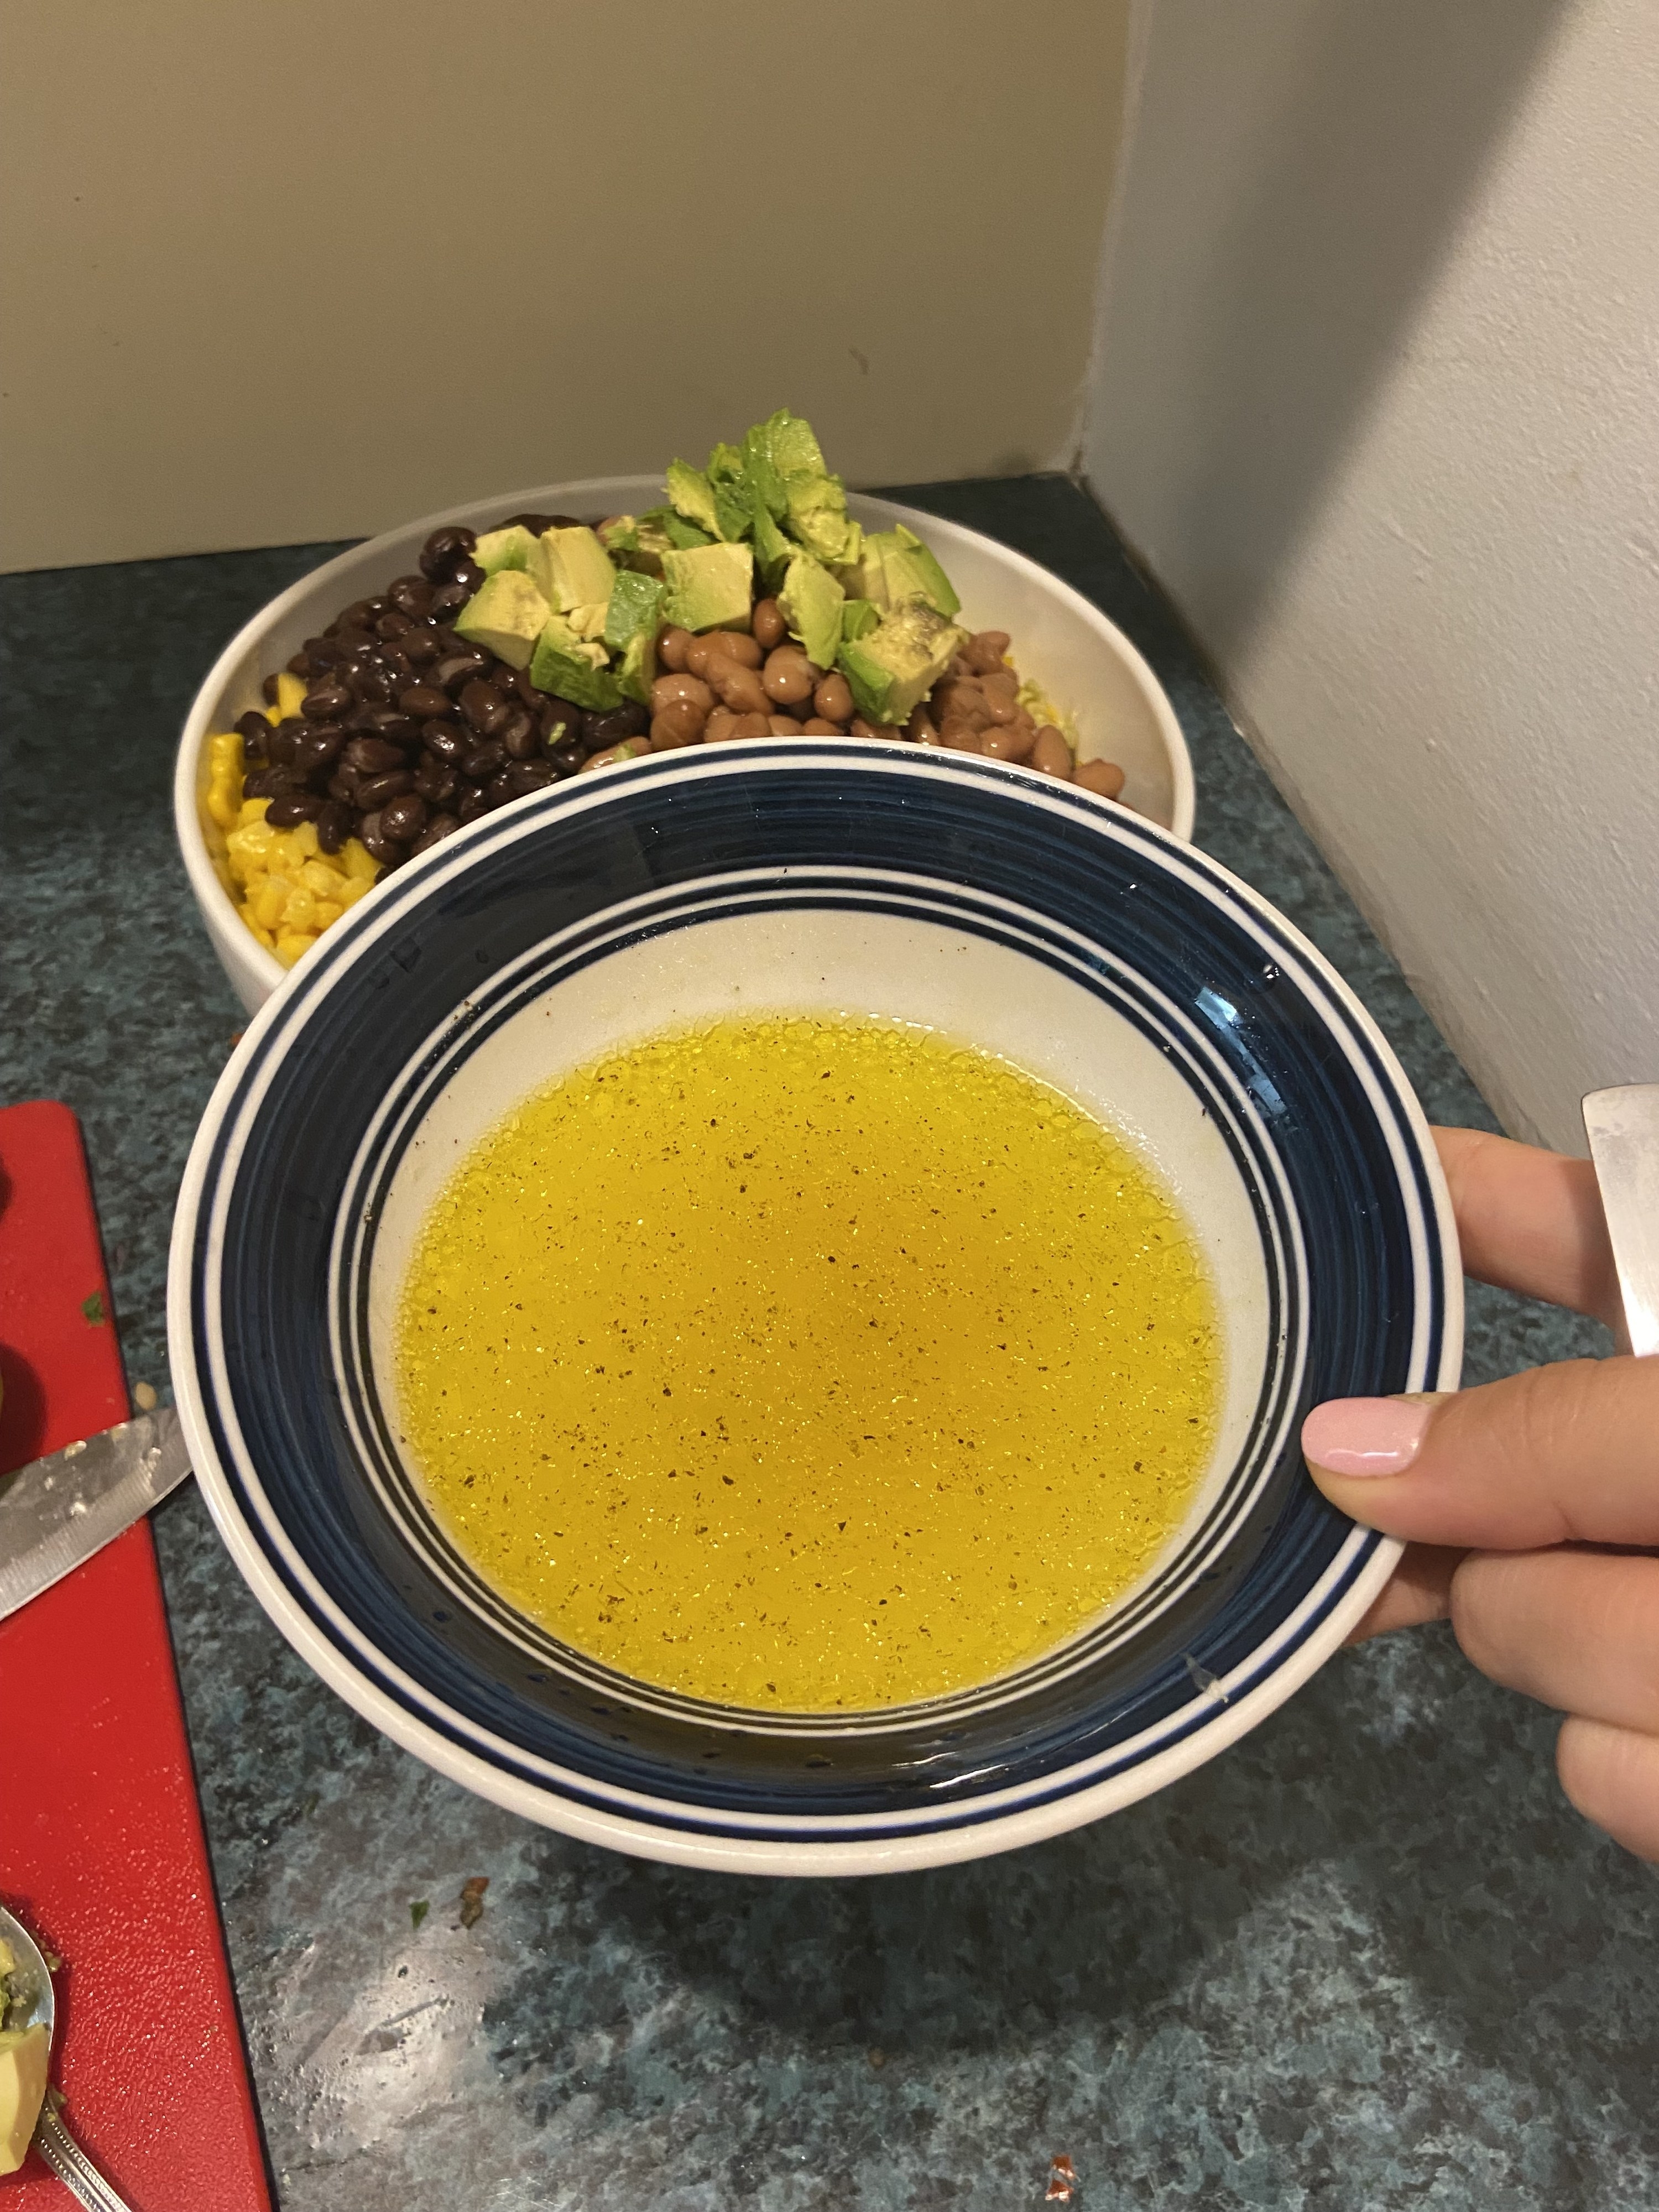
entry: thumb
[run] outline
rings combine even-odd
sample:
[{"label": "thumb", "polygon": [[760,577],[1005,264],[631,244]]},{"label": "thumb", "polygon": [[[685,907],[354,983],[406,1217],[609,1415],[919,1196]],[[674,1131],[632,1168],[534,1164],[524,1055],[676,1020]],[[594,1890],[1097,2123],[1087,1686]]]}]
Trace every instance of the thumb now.
[{"label": "thumb", "polygon": [[1547,1365],[1455,1395],[1334,1401],[1316,1408],[1304,1425],[1302,1442],[1310,1472],[1327,1498],[1352,1518],[1389,1534],[1431,1546],[1532,1550],[1571,1541],[1650,1547],[1659,1544],[1659,1359],[1626,1357]]}]

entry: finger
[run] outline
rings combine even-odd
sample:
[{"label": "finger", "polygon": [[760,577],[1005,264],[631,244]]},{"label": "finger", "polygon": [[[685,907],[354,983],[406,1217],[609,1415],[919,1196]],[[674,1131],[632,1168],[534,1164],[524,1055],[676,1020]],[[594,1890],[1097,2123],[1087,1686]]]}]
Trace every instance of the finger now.
[{"label": "finger", "polygon": [[1315,1480],[1338,1508],[1365,1524],[1416,1542],[1487,1550],[1530,1550],[1568,1541],[1644,1546],[1659,1544],[1659,1359],[1624,1358],[1539,1367],[1480,1388],[1436,1398],[1352,1399],[1317,1407],[1304,1425],[1303,1448]]},{"label": "finger", "polygon": [[1451,1194],[1466,1272],[1481,1281],[1590,1314],[1616,1328],[1623,1314],[1595,1175],[1589,1163],[1519,1144],[1485,1132],[1438,1127],[1433,1133]]},{"label": "finger", "polygon": [[1659,1736],[1659,1559],[1561,1550],[1540,1553],[1468,1554],[1451,1582],[1451,1618],[1460,1643],[1470,1660],[1492,1679],[1574,1716]]},{"label": "finger", "polygon": [[1659,1863],[1659,1738],[1575,1717],[1565,1723],[1558,1738],[1557,1766],[1562,1787],[1575,1808],[1639,1858]]},{"label": "finger", "polygon": [[1352,1645],[1399,1628],[1419,1626],[1449,1616],[1453,1574],[1465,1555],[1463,1552],[1413,1544],[1407,1547],[1388,1584],[1346,1641]]}]

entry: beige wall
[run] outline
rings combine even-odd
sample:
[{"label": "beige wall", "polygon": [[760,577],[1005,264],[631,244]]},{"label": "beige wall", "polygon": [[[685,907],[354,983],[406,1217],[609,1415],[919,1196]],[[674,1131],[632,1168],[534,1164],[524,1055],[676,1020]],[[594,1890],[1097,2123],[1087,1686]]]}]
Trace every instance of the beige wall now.
[{"label": "beige wall", "polygon": [[449,501],[572,475],[654,468],[786,403],[812,417],[835,464],[856,483],[1063,465],[1075,447],[1100,233],[1116,153],[1126,0],[493,0],[481,7],[445,0],[4,0],[0,185],[5,314],[0,341],[1,568],[15,568],[364,533]]}]

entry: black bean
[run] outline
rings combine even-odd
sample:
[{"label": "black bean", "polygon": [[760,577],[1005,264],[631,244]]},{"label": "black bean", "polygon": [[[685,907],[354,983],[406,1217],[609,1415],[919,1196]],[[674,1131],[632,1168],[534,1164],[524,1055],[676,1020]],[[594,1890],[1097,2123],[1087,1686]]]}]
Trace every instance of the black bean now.
[{"label": "black bean", "polygon": [[410,685],[416,681],[414,665],[398,645],[383,644],[377,657],[379,665],[387,678],[394,692]]},{"label": "black bean", "polygon": [[422,620],[429,614],[435,588],[429,580],[421,574],[410,574],[398,577],[389,588],[386,595],[391,606],[412,620]]},{"label": "black bean", "polygon": [[275,765],[286,766],[291,763],[297,739],[295,730],[284,724],[273,730],[267,742],[267,757]]},{"label": "black bean", "polygon": [[505,773],[514,796],[521,796],[531,791],[544,787],[556,780],[556,772],[551,763],[544,760],[518,762]]},{"label": "black bean", "polygon": [[281,787],[276,779],[276,772],[268,769],[245,775],[242,785],[242,797],[246,800],[275,797]]},{"label": "black bean", "polygon": [[459,785],[459,779],[454,769],[428,758],[423,760],[413,774],[413,787],[431,804],[442,806],[453,797]]},{"label": "black bean", "polygon": [[444,691],[433,684],[420,683],[407,686],[398,696],[398,707],[403,714],[423,720],[445,715],[451,711],[451,702]]},{"label": "black bean", "polygon": [[402,797],[414,790],[415,777],[409,770],[400,769],[360,781],[356,794],[357,803],[361,807],[370,809],[383,807],[387,802]]},{"label": "black bean", "polygon": [[404,633],[399,641],[399,649],[402,656],[417,673],[439,658],[442,649],[436,637],[429,629],[412,627]]},{"label": "black bean", "polygon": [[470,648],[442,658],[432,672],[431,680],[453,696],[458,693],[464,685],[483,673],[488,664],[487,657]]},{"label": "black bean", "polygon": [[392,687],[391,679],[384,670],[374,665],[358,663],[345,672],[345,680],[353,696],[362,703],[370,707],[383,706],[390,701]]},{"label": "black bean", "polygon": [[325,802],[320,799],[306,793],[287,793],[271,799],[266,812],[265,820],[271,828],[284,830],[296,826],[302,821],[313,820],[321,813]]},{"label": "black bean", "polygon": [[473,679],[462,689],[459,702],[465,716],[482,738],[491,738],[507,720],[509,711],[507,702],[499,690],[482,679]]},{"label": "black bean", "polygon": [[[264,678],[261,687],[263,695],[269,705],[276,705],[278,695],[278,678],[275,672]],[[295,674],[301,672],[295,670]]]},{"label": "black bean", "polygon": [[301,702],[301,711],[306,719],[317,721],[334,722],[350,711],[354,696],[345,686],[334,680],[312,687]]},{"label": "black bean", "polygon": [[445,525],[432,532],[425,543],[418,562],[422,576],[440,586],[449,580],[458,563],[470,556],[477,539],[473,532],[463,525]]},{"label": "black bean", "polygon": [[503,745],[510,757],[516,761],[524,762],[536,758],[541,751],[541,739],[536,725],[528,713],[521,708],[508,716],[497,733],[497,741]]},{"label": "black bean", "polygon": [[423,726],[422,735],[427,751],[444,763],[451,763],[459,761],[471,748],[473,740],[471,732],[452,722],[431,721]]},{"label": "black bean", "polygon": [[376,620],[374,627],[377,636],[383,641],[394,641],[410,627],[408,616],[393,607]]},{"label": "black bean", "polygon": [[493,775],[483,784],[482,795],[488,807],[493,808],[507,803],[516,793],[509,773],[504,770]]},{"label": "black bean", "polygon": [[446,812],[435,815],[429,821],[412,846],[411,853],[418,854],[454,832],[461,825],[456,815]]},{"label": "black bean", "polygon": [[505,767],[508,757],[503,746],[493,740],[476,746],[465,755],[459,764],[463,775],[475,781],[496,772]]},{"label": "black bean", "polygon": [[386,741],[409,748],[417,745],[421,740],[422,726],[414,719],[387,705],[374,710],[374,733]]},{"label": "black bean", "polygon": [[371,650],[376,642],[370,630],[343,623],[335,635],[334,643],[338,650],[349,653]]},{"label": "black bean", "polygon": [[561,777],[575,774],[582,766],[586,757],[586,748],[578,738],[572,738],[558,742],[551,747],[549,757]]},{"label": "black bean", "polygon": [[349,767],[338,768],[325,787],[330,798],[355,805],[356,791],[361,780],[356,771]]},{"label": "black bean", "polygon": [[[308,650],[302,649],[291,657],[285,665],[286,672],[304,678],[308,678],[320,672],[321,665]],[[274,689],[270,695],[270,703],[276,704],[276,694]]]},{"label": "black bean", "polygon": [[352,808],[337,796],[333,796],[322,808],[316,818],[318,843],[320,851],[332,854],[341,850],[351,832]]},{"label": "black bean", "polygon": [[469,559],[459,564],[453,572],[453,582],[455,586],[463,588],[469,598],[480,588],[485,580],[485,572],[475,562]]},{"label": "black bean", "polygon": [[463,824],[469,823],[489,810],[477,787],[468,787],[460,796],[456,810],[459,822]]},{"label": "black bean", "polygon": [[256,709],[251,709],[238,719],[234,726],[235,730],[246,741],[263,746],[264,741],[269,736],[272,726],[266,715]]},{"label": "black bean", "polygon": [[584,713],[580,732],[590,752],[607,748],[627,738],[645,734],[649,727],[650,718],[647,710],[631,700],[614,708]]},{"label": "black bean", "polygon": [[325,724],[313,726],[295,743],[292,761],[293,767],[302,775],[311,775],[333,760],[346,741],[344,730],[336,726]]},{"label": "black bean", "polygon": [[407,844],[418,836],[426,823],[428,811],[425,801],[416,793],[410,792],[394,799],[380,811],[381,835],[389,841],[399,844]]},{"label": "black bean", "polygon": [[343,759],[346,764],[365,774],[373,775],[383,774],[402,768],[405,763],[404,749],[380,738],[370,736],[360,736],[353,738],[344,748]]},{"label": "black bean", "polygon": [[558,519],[550,515],[526,511],[512,517],[507,521],[495,526],[503,529],[523,527],[533,536],[540,537],[548,528],[558,526]]},{"label": "black bean", "polygon": [[501,687],[506,689],[506,682],[509,683],[520,704],[538,714],[545,702],[545,696],[530,680],[527,670],[511,671]]},{"label": "black bean", "polygon": [[432,611],[441,616],[459,611],[472,596],[472,592],[466,586],[454,583],[441,585],[434,595]]}]

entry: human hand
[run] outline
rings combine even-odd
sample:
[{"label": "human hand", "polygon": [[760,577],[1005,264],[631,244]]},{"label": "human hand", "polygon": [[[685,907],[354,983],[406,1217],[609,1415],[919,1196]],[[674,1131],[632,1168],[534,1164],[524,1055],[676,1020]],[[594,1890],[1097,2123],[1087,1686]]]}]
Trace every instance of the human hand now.
[{"label": "human hand", "polygon": [[[1409,1540],[1399,1570],[1352,1639],[1449,1615],[1464,1653],[1490,1677],[1566,1712],[1558,1741],[1557,1771],[1570,1802],[1636,1855],[1659,1858],[1659,1358],[1561,1362],[1465,1392],[1416,1398],[1338,1401],[1315,1409],[1303,1427],[1303,1448],[1314,1479],[1330,1500],[1358,1522]],[[1483,1281],[1570,1307],[1619,1328],[1622,1317],[1616,1277],[1592,1167],[1474,1130],[1434,1132],[1452,1194],[1467,1273]]]}]

